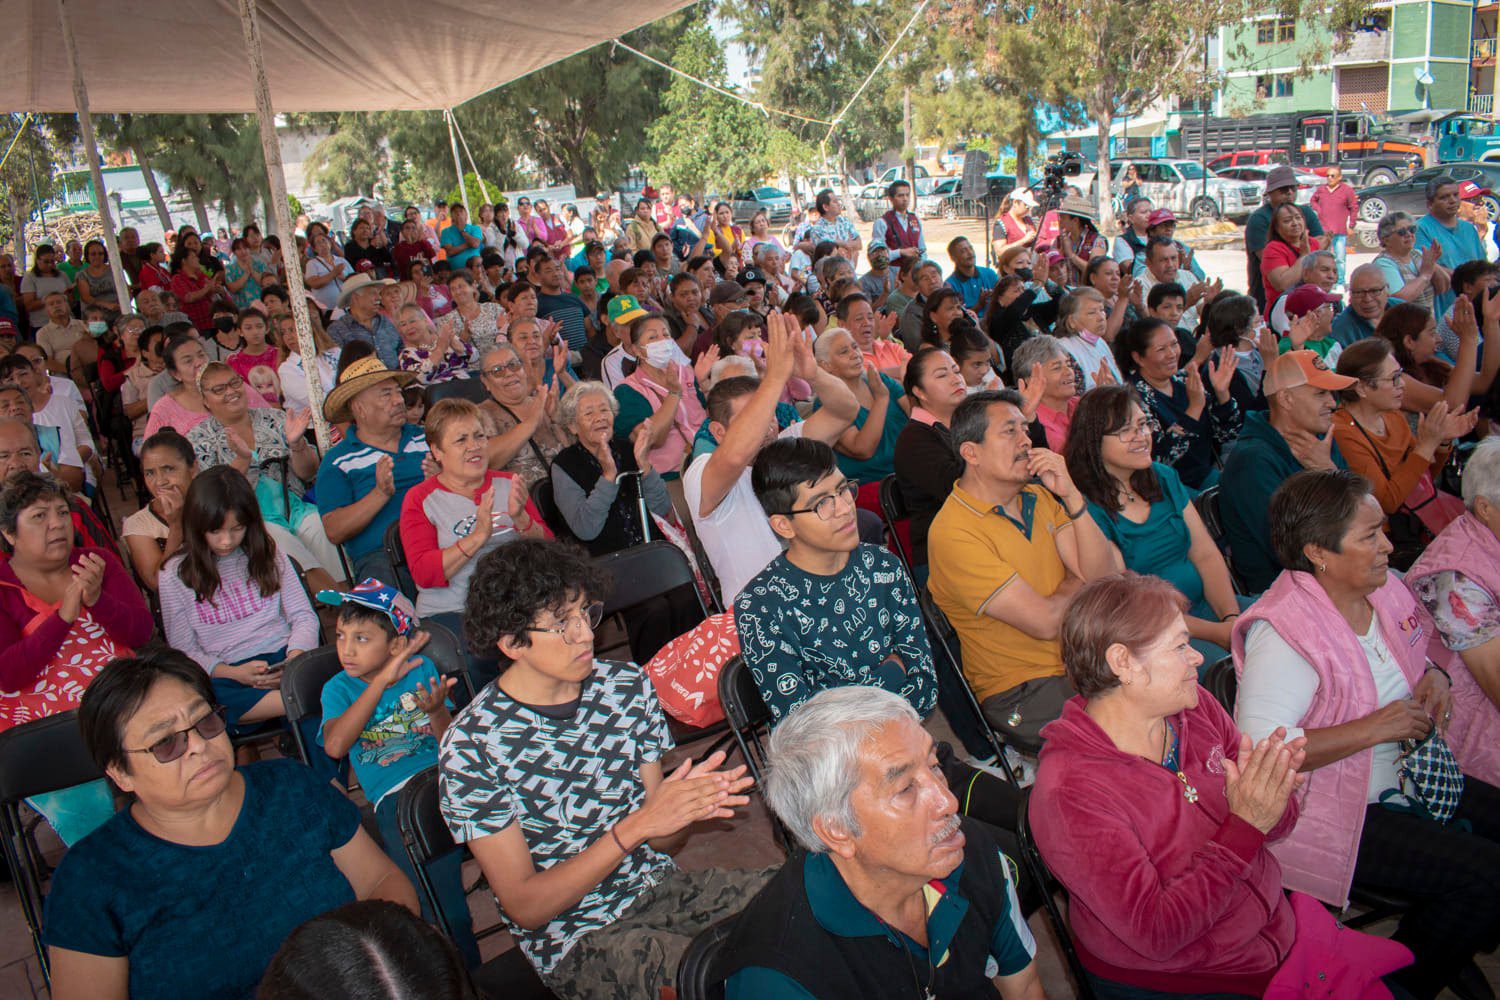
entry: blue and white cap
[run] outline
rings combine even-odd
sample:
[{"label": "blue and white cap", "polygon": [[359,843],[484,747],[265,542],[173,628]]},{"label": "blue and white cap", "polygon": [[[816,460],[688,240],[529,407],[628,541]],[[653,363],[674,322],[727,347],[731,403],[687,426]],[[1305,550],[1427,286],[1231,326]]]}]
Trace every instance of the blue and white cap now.
[{"label": "blue and white cap", "polygon": [[419,622],[414,606],[408,598],[394,587],[373,578],[367,578],[348,591],[326,590],[317,593],[317,599],[323,603],[336,606],[346,603],[353,603],[383,613],[390,619],[398,635],[406,635],[415,630]]}]

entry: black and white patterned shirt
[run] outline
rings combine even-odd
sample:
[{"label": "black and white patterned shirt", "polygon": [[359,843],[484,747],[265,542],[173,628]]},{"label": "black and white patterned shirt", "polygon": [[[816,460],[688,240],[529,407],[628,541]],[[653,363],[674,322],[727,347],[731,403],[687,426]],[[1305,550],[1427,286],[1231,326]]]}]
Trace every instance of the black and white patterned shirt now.
[{"label": "black and white patterned shirt", "polygon": [[[467,842],[496,834],[518,821],[536,867],[544,870],[577,854],[608,833],[610,827],[645,803],[640,767],[659,760],[674,744],[649,679],[637,665],[618,661],[595,660],[593,675],[584,683],[576,710],[566,719],[556,719],[514,700],[492,683],[458,714],[440,744],[441,812],[456,841]],[[676,869],[672,859],[643,844],[580,901],[537,930],[525,930],[506,919],[524,954],[541,973],[548,973],[582,935],[612,923],[645,891]]]}]

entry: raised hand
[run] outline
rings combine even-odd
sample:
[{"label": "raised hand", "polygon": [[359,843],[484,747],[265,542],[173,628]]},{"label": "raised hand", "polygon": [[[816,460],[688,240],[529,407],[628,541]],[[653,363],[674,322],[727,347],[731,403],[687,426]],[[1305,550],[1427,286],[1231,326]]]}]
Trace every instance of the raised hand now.
[{"label": "raised hand", "polygon": [[1206,391],[1196,366],[1188,365],[1184,373],[1185,382],[1188,395],[1190,414],[1196,416],[1201,413],[1206,403]]},{"label": "raised hand", "polygon": [[434,678],[430,683],[418,681],[413,692],[416,708],[425,714],[432,714],[445,709],[448,693],[457,684],[456,677]]},{"label": "raised hand", "polygon": [[874,336],[881,340],[889,340],[895,329],[899,318],[893,313],[877,313],[875,319]]},{"label": "raised hand", "polygon": [[632,451],[637,467],[643,474],[651,469],[649,458],[652,449],[651,442],[651,436],[643,425],[637,429],[632,438]]},{"label": "raised hand", "polygon": [[158,491],[153,501],[153,505],[160,518],[169,525],[175,523],[180,519],[183,503],[183,497],[179,488],[174,484],[158,486]]},{"label": "raised hand", "polygon": [[1033,420],[1044,394],[1045,388],[1045,378],[1040,364],[1033,364],[1029,377],[1018,378],[1017,386],[1023,398],[1022,414],[1028,422]]},{"label": "raised hand", "polygon": [[1261,322],[1257,329],[1257,348],[1265,368],[1271,368],[1279,354],[1279,338],[1267,323]]},{"label": "raised hand", "polygon": [[301,408],[287,411],[287,415],[285,427],[285,436],[288,444],[293,446],[305,435],[311,420],[311,408]]},{"label": "raised hand", "polygon": [[1442,253],[1441,243],[1435,241],[1423,249],[1418,268],[1419,274],[1431,276],[1436,268]]},{"label": "raised hand", "polygon": [[742,794],[753,782],[744,765],[721,771],[726,756],[723,751],[716,751],[696,764],[686,761],[657,785],[646,797],[644,804],[621,823],[630,823],[628,841],[639,842],[672,835],[698,821],[731,818],[736,807],[747,804],[749,798]]},{"label": "raised hand", "polygon": [[1144,284],[1140,279],[1130,278],[1128,286],[1128,296],[1130,304],[1134,307],[1138,315],[1142,317],[1146,316],[1147,308],[1145,302],[1145,293]]},{"label": "raised hand", "polygon": [[528,499],[528,494],[522,481],[518,478],[511,478],[507,504],[507,513],[513,525],[525,510]]},{"label": "raised hand", "polygon": [[1459,295],[1454,302],[1450,326],[1461,341],[1469,339],[1477,339],[1479,335],[1479,327],[1472,301],[1465,295]]},{"label": "raised hand", "polygon": [[[1209,362],[1209,380],[1219,403],[1227,402],[1230,397],[1230,388],[1238,362],[1238,356],[1232,351],[1223,351],[1218,358]],[[1197,370],[1195,365],[1192,370]]]},{"label": "raised hand", "polygon": [[377,461],[375,489],[388,497],[392,497],[396,491],[394,481],[394,462],[389,456],[383,456]]},{"label": "raised hand", "polygon": [[693,368],[695,378],[699,385],[705,384],[710,374],[713,365],[719,360],[721,353],[718,344],[711,344],[707,350],[702,353],[694,363]]},{"label": "raised hand", "polygon": [[72,577],[80,583],[82,604],[91,607],[99,599],[106,567],[104,560],[98,554],[88,553],[81,557],[79,561],[71,567]]},{"label": "raised hand", "polygon": [[534,387],[523,400],[523,401],[515,406],[514,410],[522,423],[537,423],[545,409],[545,399],[551,389],[545,390],[541,387]]},{"label": "raised hand", "polygon": [[494,486],[493,481],[484,491],[477,500],[474,526],[467,536],[456,543],[461,552],[466,552],[470,558],[475,556],[491,536],[494,526]]},{"label": "raised hand", "polygon": [[865,368],[865,380],[870,390],[873,402],[889,398],[889,389],[874,364],[867,362]]},{"label": "raised hand", "polygon": [[1317,332],[1317,322],[1315,312],[1310,312],[1291,320],[1288,331],[1291,350],[1302,350],[1309,339],[1319,339],[1314,336]]},{"label": "raised hand", "polygon": [[1280,728],[1252,748],[1249,736],[1242,733],[1237,761],[1225,757],[1223,761],[1226,778],[1226,796],[1231,811],[1264,834],[1274,828],[1284,814],[1289,797],[1306,779],[1298,771],[1305,758],[1305,737],[1286,743],[1286,729]]},{"label": "raised hand", "polygon": [[765,360],[765,378],[782,385],[790,378],[796,366],[797,360],[794,340],[800,340],[801,331],[795,318],[774,310],[767,318]]},{"label": "raised hand", "polygon": [[1485,326],[1489,326],[1493,323],[1500,323],[1500,286],[1492,286],[1489,290],[1480,292],[1482,300],[1480,304],[1481,317]]},{"label": "raised hand", "polygon": [[1094,375],[1094,381],[1095,387],[1115,384],[1116,380],[1108,359],[1103,359],[1100,364]]},{"label": "raised hand", "polygon": [[430,639],[429,633],[419,630],[403,637],[398,636],[390,644],[388,657],[375,677],[375,682],[388,689],[413,669],[420,665],[420,659],[417,655]]},{"label": "raised hand", "polygon": [[1028,474],[1037,478],[1046,489],[1065,501],[1075,498],[1077,491],[1068,473],[1064,459],[1061,455],[1049,449],[1032,447],[1028,453]]}]

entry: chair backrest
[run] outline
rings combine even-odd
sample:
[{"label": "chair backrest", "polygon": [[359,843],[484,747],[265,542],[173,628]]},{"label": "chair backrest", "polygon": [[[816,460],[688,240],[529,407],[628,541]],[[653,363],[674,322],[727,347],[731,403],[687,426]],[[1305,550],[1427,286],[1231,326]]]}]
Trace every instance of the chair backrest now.
[{"label": "chair backrest", "polygon": [[550,476],[540,478],[530,485],[529,494],[548,527],[557,539],[576,541],[577,539],[555,502],[551,480]]},{"label": "chair backrest", "polygon": [[104,777],[88,752],[80,730],[77,710],[71,710],[16,726],[0,734],[0,803],[12,805],[27,797],[66,789]]},{"label": "chair backrest", "polygon": [[455,398],[467,400],[476,404],[481,404],[489,398],[488,392],[480,378],[455,378],[427,386],[424,393],[427,409],[442,399]]},{"label": "chair backrest", "polygon": [[722,1000],[726,993],[724,982],[715,976],[715,968],[739,917],[735,914],[720,920],[695,936],[684,952],[677,971],[676,984],[677,1000]]},{"label": "chair backrest", "polygon": [[763,699],[745,660],[741,655],[735,655],[726,662],[720,671],[717,682],[720,701],[736,741],[757,783],[762,781],[761,771],[765,755],[759,739],[760,730],[772,726],[773,716]]},{"label": "chair backrest", "polygon": [[1199,515],[1209,533],[1222,550],[1226,545],[1224,531],[1219,505],[1221,484],[1214,484],[1200,493],[1193,501]]},{"label": "chair backrest", "polygon": [[888,544],[907,571],[915,580],[910,555],[910,514],[901,495],[895,474],[891,474],[882,479],[879,489],[879,502],[881,514],[887,530]]},{"label": "chair backrest", "polygon": [[1226,711],[1234,715],[1238,683],[1232,656],[1226,656],[1208,666],[1202,673],[1201,685],[1208,690]]},{"label": "chair backrest", "polygon": [[1069,901],[1066,888],[1047,867],[1035,843],[1029,824],[1028,806],[1030,794],[1029,789],[1020,796],[1017,814],[1017,831],[1022,863],[1027,866],[1042,895],[1045,908],[1063,952],[1065,961],[1074,977],[1075,996],[1082,1000],[1094,1000],[1095,995],[1086,972],[1078,956],[1068,924],[1063,913],[1057,904],[1057,895],[1062,895],[1064,902]]},{"label": "chair backrest", "polygon": [[435,621],[425,620],[418,626],[430,636],[428,642],[421,652],[431,660],[439,673],[445,677],[456,677],[459,682],[449,695],[456,707],[462,708],[473,698],[476,692],[467,668],[468,659],[459,639],[453,632]]},{"label": "chair backrest", "polygon": [[280,686],[287,721],[293,725],[305,718],[322,715],[321,693],[325,685],[342,670],[335,645],[324,645],[303,653],[283,667]]},{"label": "chair backrest", "polygon": [[595,561],[596,565],[610,573],[613,579],[612,593],[604,600],[604,614],[609,616],[639,604],[648,599],[668,593],[682,587],[690,587],[696,596],[704,618],[710,613],[698,593],[692,567],[684,554],[672,542],[657,540],[599,557]]},{"label": "chair backrest", "polygon": [[383,541],[384,552],[393,569],[393,585],[404,595],[414,602],[417,598],[418,591],[410,572],[400,534],[399,520],[391,523],[384,534]]}]

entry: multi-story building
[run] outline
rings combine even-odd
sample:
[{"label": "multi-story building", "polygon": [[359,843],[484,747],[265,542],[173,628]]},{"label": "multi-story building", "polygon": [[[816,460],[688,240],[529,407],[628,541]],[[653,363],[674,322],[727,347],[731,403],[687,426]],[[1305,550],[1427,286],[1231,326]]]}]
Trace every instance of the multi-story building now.
[{"label": "multi-story building", "polygon": [[[1400,112],[1427,109],[1468,109],[1475,69],[1476,0],[1376,0],[1345,48],[1335,52],[1330,27],[1314,18],[1286,18],[1271,14],[1246,20],[1222,30],[1219,47],[1225,81],[1213,109],[1218,115],[1339,109]],[[1477,9],[1489,11],[1487,94],[1493,91],[1495,3]],[[1306,76],[1297,76],[1304,52],[1327,51],[1330,55]]]}]

